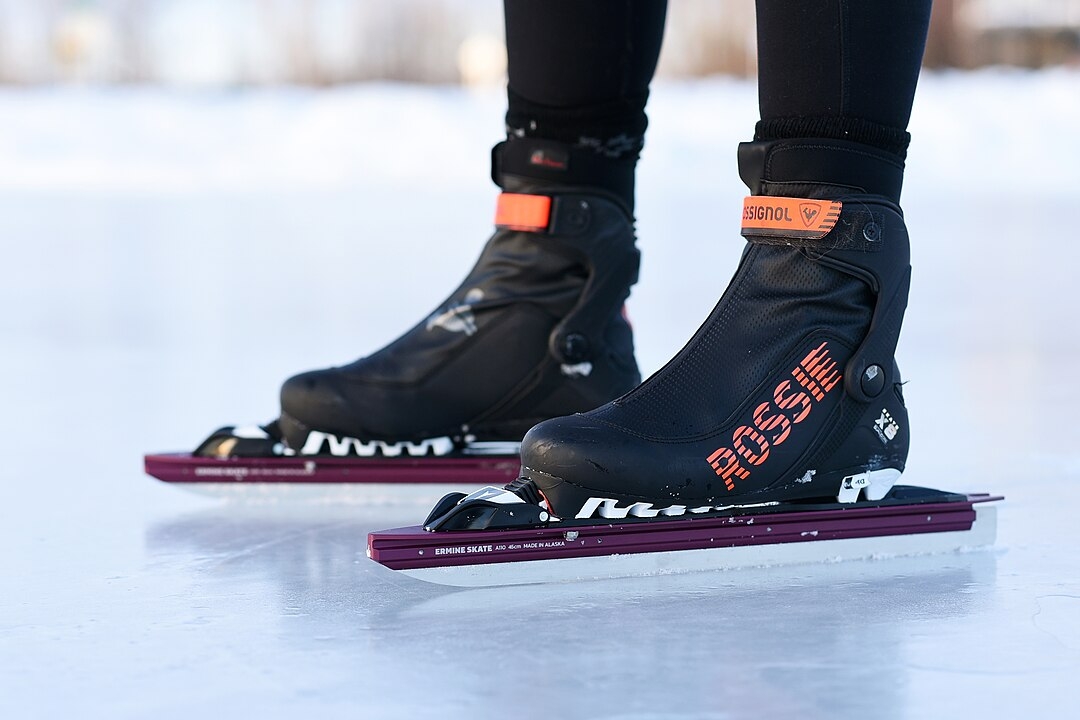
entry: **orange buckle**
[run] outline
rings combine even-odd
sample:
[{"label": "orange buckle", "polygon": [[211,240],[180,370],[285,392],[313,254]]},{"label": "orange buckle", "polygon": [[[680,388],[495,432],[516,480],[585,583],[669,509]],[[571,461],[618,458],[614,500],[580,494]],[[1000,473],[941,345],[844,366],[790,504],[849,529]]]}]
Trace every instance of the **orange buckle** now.
[{"label": "orange buckle", "polygon": [[742,221],[742,236],[766,236],[817,240],[825,237],[836,226],[842,207],[842,202],[796,198],[761,196],[745,197]]},{"label": "orange buckle", "polygon": [[498,198],[496,211],[495,224],[498,228],[532,232],[539,232],[546,231],[549,225],[552,200],[550,196],[507,193],[501,193]]}]

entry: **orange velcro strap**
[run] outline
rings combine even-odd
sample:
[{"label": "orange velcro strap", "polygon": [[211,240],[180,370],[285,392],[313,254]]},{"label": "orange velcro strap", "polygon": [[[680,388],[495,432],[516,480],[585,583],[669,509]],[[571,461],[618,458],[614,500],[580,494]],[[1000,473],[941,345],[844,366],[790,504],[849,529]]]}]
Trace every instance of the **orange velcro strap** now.
[{"label": "orange velcro strap", "polygon": [[764,196],[752,196],[745,199],[742,222],[742,235],[747,236],[762,236],[820,240],[825,237],[837,223],[843,203],[836,201]]},{"label": "orange velcro strap", "polygon": [[500,228],[534,232],[545,231],[548,227],[552,200],[550,196],[507,193],[501,193],[498,198],[495,221],[495,225]]}]

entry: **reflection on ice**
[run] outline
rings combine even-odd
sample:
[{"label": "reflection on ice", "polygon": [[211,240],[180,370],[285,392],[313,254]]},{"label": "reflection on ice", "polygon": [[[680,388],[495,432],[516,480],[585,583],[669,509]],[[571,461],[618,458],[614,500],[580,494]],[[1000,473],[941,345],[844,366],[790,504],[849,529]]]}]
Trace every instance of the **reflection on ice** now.
[{"label": "reflection on ice", "polygon": [[[493,669],[507,665],[554,716],[637,717],[613,711],[610,694],[590,691],[612,685],[633,689],[632,708],[666,707],[673,717],[711,707],[718,712],[733,706],[772,716],[827,717],[905,717],[906,676],[922,634],[951,634],[958,620],[985,611],[994,601],[997,561],[995,552],[984,552],[554,585],[454,591],[397,576],[364,560],[363,542],[373,522],[342,512],[242,512],[221,508],[164,521],[148,529],[146,543],[151,554],[189,563],[209,579],[207,590],[255,582],[265,596],[277,598],[275,642],[306,653],[330,645],[347,654],[373,652],[379,661],[365,670],[372,682],[396,683],[403,676],[423,679],[428,694],[465,708],[478,693],[497,706],[511,706],[522,693],[519,682],[499,682],[479,690]],[[393,523],[408,511],[380,513],[379,523]],[[661,668],[666,682],[650,681]]]}]

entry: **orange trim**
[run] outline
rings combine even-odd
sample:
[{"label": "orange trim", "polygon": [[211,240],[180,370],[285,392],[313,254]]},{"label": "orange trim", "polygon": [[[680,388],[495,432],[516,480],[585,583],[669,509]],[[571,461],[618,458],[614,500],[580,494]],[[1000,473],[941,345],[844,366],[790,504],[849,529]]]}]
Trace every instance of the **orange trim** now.
[{"label": "orange trim", "polygon": [[833,228],[838,220],[842,206],[842,202],[796,198],[761,196],[745,197],[742,221],[742,235],[747,236],[765,236],[816,239],[824,238]]},{"label": "orange trim", "polygon": [[533,232],[545,231],[548,227],[552,200],[549,196],[507,193],[503,193],[498,196],[495,221],[495,225],[500,228]]}]

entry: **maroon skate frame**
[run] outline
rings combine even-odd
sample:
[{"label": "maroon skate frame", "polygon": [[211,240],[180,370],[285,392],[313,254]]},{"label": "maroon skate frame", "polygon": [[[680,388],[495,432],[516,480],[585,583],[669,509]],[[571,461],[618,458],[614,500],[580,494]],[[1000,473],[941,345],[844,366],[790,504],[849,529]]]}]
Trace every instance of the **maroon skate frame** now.
[{"label": "maroon skate frame", "polygon": [[144,458],[145,473],[165,482],[179,484],[386,484],[475,485],[480,484],[501,485],[516,479],[520,466],[519,456],[513,455],[377,458],[318,456],[219,459],[197,456],[189,453],[148,454]]},{"label": "maroon skate frame", "polygon": [[368,557],[390,569],[408,571],[549,560],[660,553],[687,550],[717,549],[935,533],[971,531],[977,515],[974,505],[1004,499],[990,494],[952,495],[947,500],[878,505],[843,505],[805,510],[787,508],[780,511],[627,522],[598,520],[589,526],[578,520],[545,527],[509,530],[432,532],[416,526],[373,532],[368,535]]}]

